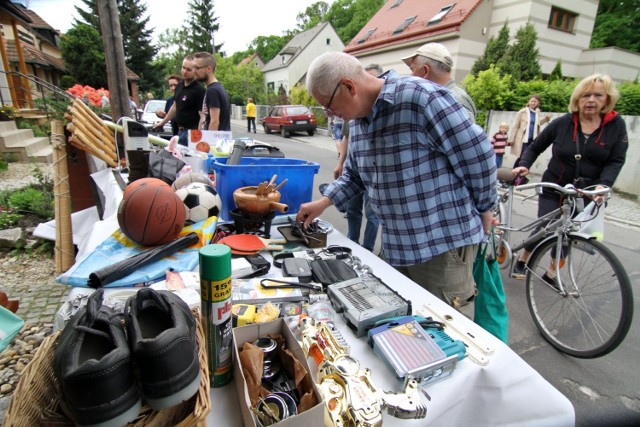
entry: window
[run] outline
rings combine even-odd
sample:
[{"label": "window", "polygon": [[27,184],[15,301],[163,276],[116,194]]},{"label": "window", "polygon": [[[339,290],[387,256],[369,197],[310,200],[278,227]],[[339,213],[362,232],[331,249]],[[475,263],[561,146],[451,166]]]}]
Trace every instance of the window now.
[{"label": "window", "polygon": [[331,45],[331,40],[332,39],[328,38],[326,40],[326,45],[329,46]]},{"label": "window", "polygon": [[455,5],[455,3],[453,3],[449,5],[444,7],[435,15],[428,21],[427,25],[431,25],[436,24],[442,21],[444,17],[448,12],[452,10]]},{"label": "window", "polygon": [[415,20],[416,16],[415,14],[413,17],[410,17],[404,20],[404,22],[393,31],[393,35],[396,35],[402,33],[406,27],[407,27]]},{"label": "window", "polygon": [[396,0],[392,6],[389,8],[391,9],[399,6],[403,1],[404,0]]},{"label": "window", "polygon": [[578,15],[572,12],[561,9],[552,6],[548,26],[551,28],[559,30],[573,33],[575,22]]},{"label": "window", "polygon": [[361,44],[365,42],[377,29],[378,28],[375,28],[368,30],[365,35],[362,36],[357,42],[357,44]]}]

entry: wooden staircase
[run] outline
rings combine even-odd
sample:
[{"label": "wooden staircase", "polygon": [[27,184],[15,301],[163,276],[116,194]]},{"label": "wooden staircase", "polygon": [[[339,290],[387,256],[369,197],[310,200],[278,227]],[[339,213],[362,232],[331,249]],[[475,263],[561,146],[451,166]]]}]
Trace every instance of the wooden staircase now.
[{"label": "wooden staircase", "polygon": [[35,137],[31,129],[18,129],[14,121],[0,121],[0,150],[6,158],[13,156],[13,160],[24,162],[30,162],[51,163],[53,160],[53,148],[48,137]]}]

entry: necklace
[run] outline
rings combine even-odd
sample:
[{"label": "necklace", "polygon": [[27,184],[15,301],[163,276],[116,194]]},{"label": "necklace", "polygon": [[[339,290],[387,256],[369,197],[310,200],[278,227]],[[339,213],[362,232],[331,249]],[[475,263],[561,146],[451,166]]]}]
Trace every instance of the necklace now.
[{"label": "necklace", "polygon": [[593,134],[591,133],[586,133],[582,132],[582,135],[584,139],[584,143],[586,144],[591,136]]}]

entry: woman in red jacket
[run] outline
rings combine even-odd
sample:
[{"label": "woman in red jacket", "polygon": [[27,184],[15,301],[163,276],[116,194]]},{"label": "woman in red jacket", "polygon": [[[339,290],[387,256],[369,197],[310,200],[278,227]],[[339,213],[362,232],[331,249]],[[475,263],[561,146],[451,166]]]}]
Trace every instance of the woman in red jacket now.
[{"label": "woman in red jacket", "polygon": [[[552,145],[552,155],[547,168],[542,177],[542,182],[553,182],[562,186],[571,183],[578,188],[584,188],[592,186],[599,188],[603,186],[612,187],[625,161],[628,144],[628,139],[625,122],[613,109],[620,96],[609,75],[595,74],[582,80],[573,91],[569,105],[569,113],[556,119],[543,130],[526,152],[522,154],[519,166],[513,169],[513,175],[527,175],[531,166],[542,152]],[[558,208],[561,203],[560,195],[552,190],[545,189],[539,198],[538,218]],[[535,244],[525,248],[515,265],[514,275],[523,279],[525,272],[525,265]],[[547,281],[554,281],[553,272],[547,272]]]}]

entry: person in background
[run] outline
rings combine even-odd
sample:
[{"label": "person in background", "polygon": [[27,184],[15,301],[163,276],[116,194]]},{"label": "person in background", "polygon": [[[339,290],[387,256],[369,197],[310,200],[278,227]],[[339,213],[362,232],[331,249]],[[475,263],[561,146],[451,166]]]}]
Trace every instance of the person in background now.
[{"label": "person in background", "polygon": [[206,93],[203,101],[201,113],[202,118],[199,128],[202,130],[209,130],[230,131],[230,105],[228,93],[215,76],[216,64],[216,60],[214,56],[207,52],[199,52],[194,54],[194,60],[195,76],[198,81],[207,85]]},{"label": "person in background", "polygon": [[333,203],[340,212],[346,210],[349,199],[367,190],[371,206],[380,222],[384,259],[402,273],[467,316],[473,318],[475,287],[472,270],[479,243],[490,233],[493,220],[492,208],[497,197],[495,157],[489,139],[480,127],[472,123],[467,112],[447,89],[424,79],[399,75],[391,69],[380,78],[368,74],[357,58],[342,52],[327,52],[313,60],[307,72],[306,88],[329,114],[340,116],[346,121],[351,120],[349,148],[342,175],[326,188],[321,199],[300,205],[296,220],[307,226]]},{"label": "person in background", "polygon": [[[625,123],[621,116],[613,109],[620,95],[609,75],[595,74],[583,79],[572,92],[569,105],[569,113],[557,118],[545,128],[522,155],[519,165],[513,169],[514,176],[526,176],[534,162],[548,147],[552,145],[552,156],[542,177],[542,182],[552,182],[562,186],[572,184],[579,188],[595,187],[597,188],[612,187],[625,161],[628,147],[628,136]],[[559,207],[562,202],[560,194],[545,188],[538,201],[538,217],[542,217]],[[518,278],[524,278],[526,274],[526,264],[536,243],[524,248],[514,267],[514,275]],[[548,283],[556,286],[554,269],[549,268],[543,278]]]},{"label": "person in background", "polygon": [[183,61],[181,71],[182,80],[176,86],[174,102],[170,109],[162,120],[155,125],[155,129],[162,129],[165,123],[175,118],[178,126],[179,144],[184,146],[188,146],[188,131],[198,129],[202,104],[206,90],[200,83],[195,80],[194,55],[188,55]]},{"label": "person in background", "polygon": [[257,133],[256,128],[256,106],[254,103],[252,98],[248,98],[246,107],[247,127],[247,132],[250,133],[252,127],[254,133]]},{"label": "person in background", "polygon": [[131,112],[132,117],[136,120],[138,120],[138,106],[134,99],[132,95],[130,95],[130,100],[129,100]]},{"label": "person in background", "polygon": [[504,122],[499,125],[499,131],[494,134],[491,141],[496,157],[496,167],[499,169],[502,165],[506,146],[508,146],[508,135],[509,125]]},{"label": "person in background", "polygon": [[[164,110],[158,110],[155,112],[156,116],[160,118],[164,118],[174,104],[175,96],[175,92],[178,84],[181,80],[181,77],[176,75],[170,75],[167,79],[168,84],[170,90],[172,94],[166,101]],[[178,135],[178,126],[175,120],[170,121],[172,131],[172,135]]]},{"label": "person in background", "polygon": [[548,113],[544,118],[540,118],[541,113],[539,107],[541,103],[541,97],[537,94],[533,94],[525,107],[518,111],[514,120],[508,142],[511,147],[511,154],[518,156],[513,168],[518,166],[520,159],[522,155],[533,141],[539,134],[541,129],[541,125],[548,123],[552,118]]},{"label": "person in background", "polygon": [[462,105],[467,111],[472,122],[475,123],[476,115],[476,107],[471,97],[461,88],[454,81],[451,76],[451,72],[454,65],[451,54],[445,46],[439,43],[427,43],[414,52],[416,53],[401,59],[410,69],[413,76],[424,78],[443,86],[450,90],[454,96]]},{"label": "person in background", "polygon": [[[346,214],[348,228],[347,231],[347,237],[359,245],[364,206],[364,214],[367,220],[363,240],[362,246],[369,251],[373,252],[378,233],[379,223],[378,219],[370,204],[366,190],[350,200],[347,207]],[[342,172],[347,155],[349,142],[349,122],[344,120],[342,130],[342,139],[339,146],[339,157],[338,162],[334,170],[334,179],[338,179]],[[382,68],[377,64],[370,64],[365,67],[365,71],[369,74],[375,77],[380,76],[383,72]]]},{"label": "person in background", "polygon": [[108,108],[109,104],[109,99],[104,92],[100,91],[99,94],[101,97],[101,108],[105,109]]},{"label": "person in background", "polygon": [[331,117],[332,127],[332,135],[338,151],[338,155],[340,155],[340,146],[342,142],[343,138],[343,134],[342,130],[345,123],[345,121],[338,117]]}]

